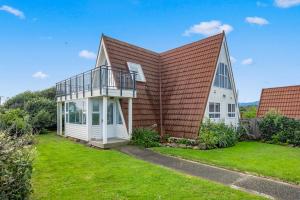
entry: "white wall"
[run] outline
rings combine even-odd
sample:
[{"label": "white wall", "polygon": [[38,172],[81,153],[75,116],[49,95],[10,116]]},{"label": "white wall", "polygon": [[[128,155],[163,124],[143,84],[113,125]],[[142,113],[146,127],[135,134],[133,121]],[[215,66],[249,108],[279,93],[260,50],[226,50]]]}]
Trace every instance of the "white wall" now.
[{"label": "white wall", "polygon": [[[216,68],[216,72],[218,66],[220,62],[225,63],[228,67],[231,78],[232,90],[228,89],[216,87],[212,85],[211,89],[207,103],[203,120],[207,120],[209,117],[209,102],[221,103],[220,104],[220,118],[218,119],[211,119],[212,121],[219,122],[224,122],[226,123],[224,124],[237,126],[239,121],[239,111],[235,85],[232,70],[231,64],[229,58],[229,53],[228,55],[226,40],[224,39]],[[228,104],[236,104],[236,108],[235,109],[236,113],[234,118],[228,117]]]}]

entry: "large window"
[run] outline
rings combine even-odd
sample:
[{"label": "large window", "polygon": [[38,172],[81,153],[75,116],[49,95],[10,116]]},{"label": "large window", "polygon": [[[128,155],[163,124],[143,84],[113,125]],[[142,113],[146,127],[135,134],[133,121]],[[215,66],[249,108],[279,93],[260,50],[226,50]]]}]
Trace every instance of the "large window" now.
[{"label": "large window", "polygon": [[235,104],[228,104],[228,117],[235,117]]},{"label": "large window", "polygon": [[210,102],[209,103],[209,118],[220,118],[220,103]]},{"label": "large window", "polygon": [[66,104],[67,111],[66,113],[68,116],[66,120],[68,123],[79,124],[86,124],[86,108],[85,101],[73,101],[75,102],[70,102]]},{"label": "large window", "polygon": [[127,63],[129,70],[137,73],[136,76],[136,81],[146,82],[145,78],[141,65],[139,64],[128,62]]},{"label": "large window", "polygon": [[219,63],[219,64],[216,75],[214,83],[214,86],[222,88],[232,89],[232,86],[229,74],[228,67],[227,65],[223,63]]},{"label": "large window", "polygon": [[100,103],[98,99],[96,99],[92,101],[92,125],[100,125]]}]

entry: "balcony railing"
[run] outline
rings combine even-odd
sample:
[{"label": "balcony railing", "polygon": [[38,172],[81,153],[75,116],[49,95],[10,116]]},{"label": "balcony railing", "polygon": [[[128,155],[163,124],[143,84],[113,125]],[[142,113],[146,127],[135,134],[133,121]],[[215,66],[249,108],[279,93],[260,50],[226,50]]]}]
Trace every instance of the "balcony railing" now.
[{"label": "balcony railing", "polygon": [[120,92],[119,96],[123,96],[123,91],[132,91],[132,96],[135,97],[136,87],[136,72],[129,71],[125,71],[117,68],[112,69],[110,66],[100,66],[93,69],[64,80],[60,82],[56,83],[56,97],[65,97],[69,96],[71,98],[78,98],[78,94],[82,94],[84,98],[88,94],[90,96],[94,96],[93,93],[98,90],[100,95],[109,96],[109,91],[113,90],[117,90]]}]

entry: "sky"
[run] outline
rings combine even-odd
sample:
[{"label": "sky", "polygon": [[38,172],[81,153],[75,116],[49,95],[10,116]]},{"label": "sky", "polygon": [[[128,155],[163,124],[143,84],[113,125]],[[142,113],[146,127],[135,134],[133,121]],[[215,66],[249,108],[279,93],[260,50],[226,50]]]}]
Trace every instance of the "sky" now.
[{"label": "sky", "polygon": [[247,102],[259,100],[261,88],[294,85],[300,85],[300,0],[262,0],[258,1],[232,0],[212,0],[208,1],[186,0],[151,0],[79,0],[0,0],[0,96],[10,97],[18,93],[28,90],[41,90],[55,85],[55,83],[94,67],[101,33],[154,51],[160,52],[198,40],[225,30],[233,67],[234,76],[240,102]]}]

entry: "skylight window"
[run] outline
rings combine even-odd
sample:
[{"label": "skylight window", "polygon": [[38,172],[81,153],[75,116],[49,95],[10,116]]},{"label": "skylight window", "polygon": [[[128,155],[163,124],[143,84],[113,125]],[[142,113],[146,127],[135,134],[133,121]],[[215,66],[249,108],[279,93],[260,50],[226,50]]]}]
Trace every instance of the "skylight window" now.
[{"label": "skylight window", "polygon": [[137,73],[136,76],[136,81],[146,82],[145,78],[141,65],[139,64],[128,62],[127,63],[129,70]]}]

